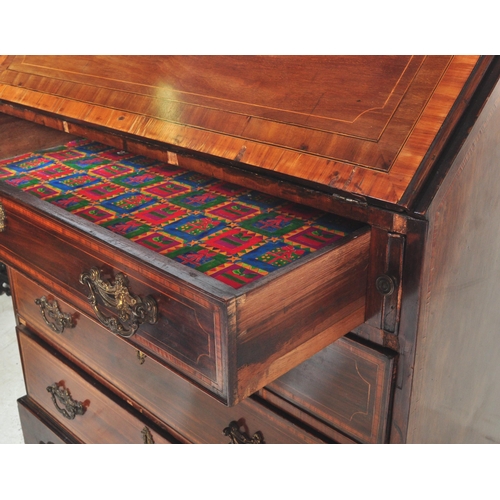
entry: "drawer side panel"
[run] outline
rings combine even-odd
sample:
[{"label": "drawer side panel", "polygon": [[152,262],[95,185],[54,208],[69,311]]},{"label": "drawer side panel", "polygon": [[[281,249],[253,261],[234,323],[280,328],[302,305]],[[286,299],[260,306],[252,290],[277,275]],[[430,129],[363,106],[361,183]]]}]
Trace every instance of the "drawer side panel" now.
[{"label": "drawer side panel", "polygon": [[255,290],[239,300],[238,312],[238,378],[240,397],[248,395],[270,382],[362,323],[365,318],[365,301],[371,231],[365,230],[362,234],[333,251],[324,254],[310,263],[307,268],[298,268],[271,283],[264,289]]}]

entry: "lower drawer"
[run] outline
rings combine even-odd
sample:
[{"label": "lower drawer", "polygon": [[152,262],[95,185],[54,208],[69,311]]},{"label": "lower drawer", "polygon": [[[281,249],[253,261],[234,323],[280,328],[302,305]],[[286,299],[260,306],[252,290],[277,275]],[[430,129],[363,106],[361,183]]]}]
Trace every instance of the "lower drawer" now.
[{"label": "lower drawer", "polygon": [[146,422],[132,414],[131,410],[123,406],[102,391],[92,379],[87,378],[55,351],[51,349],[26,329],[18,329],[18,337],[28,396],[48,413],[58,424],[62,425],[84,443],[128,443],[133,444],[170,443],[170,440],[150,429]]},{"label": "lower drawer", "polygon": [[26,396],[24,396],[17,401],[22,430],[25,444],[75,444],[81,442],[77,438],[71,435],[61,426],[55,421],[43,410]]},{"label": "lower drawer", "polygon": [[[112,334],[102,327],[93,319],[78,311],[50,291],[15,271],[12,271],[15,304],[20,323],[24,324],[111,389],[151,418],[163,423],[191,443],[228,443],[233,439],[244,439],[240,434],[250,438],[256,434],[266,443],[322,443],[322,439],[296,425],[253,399],[247,399],[233,407],[226,407],[151,357],[143,357],[139,351],[121,338]],[[25,366],[32,387],[46,403],[47,399],[46,386],[60,380],[62,376],[50,373],[50,377],[41,383],[38,374],[39,367]],[[51,304],[57,303],[57,310],[71,318],[71,327],[60,328],[61,333],[56,333],[50,325],[57,321],[53,317],[60,317],[60,313],[51,314],[46,308],[43,315],[35,300],[45,296]],[[39,350],[31,346],[34,342],[27,338],[26,344],[35,357]],[[89,398],[84,391],[81,396],[75,392],[73,397]],[[83,421],[88,415],[76,418],[71,422]],[[70,390],[76,391],[65,379]],[[113,427],[118,430],[116,420]]]},{"label": "lower drawer", "polygon": [[381,443],[385,442],[389,418],[394,366],[394,353],[365,345],[349,337],[344,337],[331,344],[313,357],[287,373],[261,391],[264,398],[292,412],[296,409],[332,426],[358,441],[364,443]]}]

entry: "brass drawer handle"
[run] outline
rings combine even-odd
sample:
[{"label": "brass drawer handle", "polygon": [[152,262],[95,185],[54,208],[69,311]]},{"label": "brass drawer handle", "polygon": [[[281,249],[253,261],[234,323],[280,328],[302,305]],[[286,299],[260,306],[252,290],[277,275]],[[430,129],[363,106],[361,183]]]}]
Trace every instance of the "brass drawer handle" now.
[{"label": "brass drawer handle", "polygon": [[0,203],[0,232],[3,232],[5,229],[6,225],[5,220],[6,220],[5,211],[3,206],[1,202]]},{"label": "brass drawer handle", "polygon": [[[53,331],[59,334],[63,333],[65,328],[74,328],[74,324],[71,315],[67,313],[62,313],[56,300],[49,301],[44,295],[40,298],[35,299],[35,303],[40,307],[41,314],[44,321]],[[52,320],[50,322],[48,318]]]},{"label": "brass drawer handle", "polygon": [[[52,400],[57,410],[67,419],[72,420],[78,415],[82,415],[86,412],[82,402],[74,401],[70,395],[68,390],[63,387],[59,387],[56,382],[52,385],[47,387],[47,391],[51,394]],[[62,409],[58,404],[58,400],[65,406]]]},{"label": "brass drawer handle", "polygon": [[260,432],[255,432],[252,438],[248,438],[244,433],[240,432],[238,424],[236,421],[232,421],[223,431],[223,434],[231,438],[230,444],[263,444],[263,438]]},{"label": "brass drawer handle", "polygon": [[[101,278],[99,269],[93,268],[87,273],[80,274],[80,283],[87,285],[90,292],[88,299],[99,321],[113,333],[126,338],[131,337],[137,330],[139,326],[145,322],[152,324],[157,323],[157,305],[155,300],[150,295],[143,299],[132,295],[127,288],[128,280],[124,274],[117,273],[114,284]],[[99,309],[97,299],[98,295],[105,306],[116,310],[118,314],[118,318],[105,316]]]}]

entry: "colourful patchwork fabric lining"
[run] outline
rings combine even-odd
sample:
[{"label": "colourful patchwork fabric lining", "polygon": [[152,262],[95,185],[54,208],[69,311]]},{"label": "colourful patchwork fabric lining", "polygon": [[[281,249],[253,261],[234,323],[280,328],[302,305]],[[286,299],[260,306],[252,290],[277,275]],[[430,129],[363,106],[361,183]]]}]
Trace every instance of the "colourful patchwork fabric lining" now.
[{"label": "colourful patchwork fabric lining", "polygon": [[323,212],[289,202],[164,163],[116,149],[99,143],[81,139],[53,149],[23,155],[12,159],[0,161],[0,180],[21,189],[95,223],[182,264],[206,274],[233,287],[238,288],[326,246],[358,228],[360,224]]}]

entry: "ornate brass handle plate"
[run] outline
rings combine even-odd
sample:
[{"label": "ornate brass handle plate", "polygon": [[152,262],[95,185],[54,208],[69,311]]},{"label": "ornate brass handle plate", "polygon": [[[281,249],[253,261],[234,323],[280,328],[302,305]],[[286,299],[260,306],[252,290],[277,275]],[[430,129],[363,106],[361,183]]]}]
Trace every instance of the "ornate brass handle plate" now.
[{"label": "ornate brass handle plate", "polygon": [[[132,295],[127,288],[128,284],[128,279],[124,274],[120,273],[116,275],[114,284],[101,279],[100,270],[93,268],[87,273],[80,274],[80,282],[87,285],[90,292],[88,299],[99,321],[113,333],[126,338],[131,337],[136,332],[140,325],[146,322],[154,325],[157,321],[157,305],[155,300],[150,295],[143,299]],[[104,305],[116,311],[118,315],[117,318],[107,316],[100,311],[98,304],[98,296]]]},{"label": "ornate brass handle plate", "polygon": [[1,202],[0,203],[0,232],[3,232],[5,229],[6,224],[5,221],[6,220],[5,211],[3,206]]},{"label": "ornate brass handle plate", "polygon": [[63,333],[65,328],[73,328],[74,324],[71,315],[67,313],[62,313],[56,300],[49,301],[44,295],[41,298],[35,299],[35,303],[40,307],[41,314],[44,321],[53,331],[59,334]]},{"label": "ornate brass handle plate", "polygon": [[256,432],[252,437],[253,438],[248,438],[244,433],[240,432],[238,424],[236,421],[232,421],[223,431],[223,434],[231,438],[230,444],[263,444],[263,438],[260,432]]},{"label": "ornate brass handle plate", "polygon": [[[82,402],[78,402],[73,400],[67,389],[58,386],[56,382],[50,386],[47,387],[47,391],[51,394],[52,400],[58,412],[62,414],[66,419],[72,420],[78,415],[84,415],[85,409]],[[59,406],[58,401],[62,403],[63,407]]]}]

